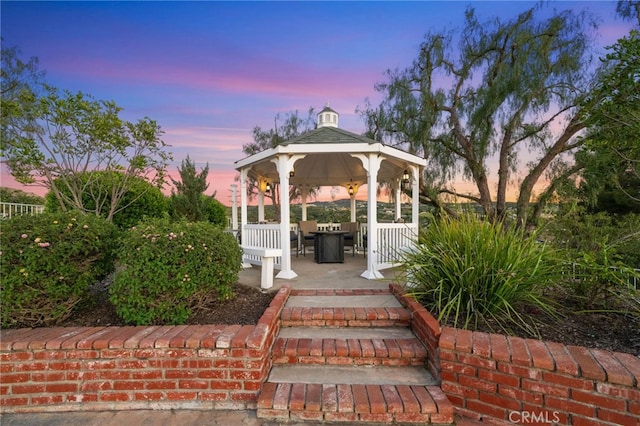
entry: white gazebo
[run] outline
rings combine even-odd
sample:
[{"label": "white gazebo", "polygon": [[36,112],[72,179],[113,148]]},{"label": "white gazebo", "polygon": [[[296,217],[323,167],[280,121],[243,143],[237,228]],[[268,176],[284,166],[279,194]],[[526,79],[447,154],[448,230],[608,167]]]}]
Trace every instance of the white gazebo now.
[{"label": "white gazebo", "polygon": [[[396,252],[412,245],[418,230],[419,205],[418,189],[420,168],[426,165],[427,160],[359,135],[338,128],[339,114],[327,106],[317,114],[317,129],[272,148],[237,161],[236,168],[240,174],[241,220],[240,228],[243,248],[257,247],[283,254],[275,258],[275,268],[280,270],[275,278],[292,279],[298,275],[293,271],[291,261],[290,214],[289,189],[291,185],[299,187],[302,197],[302,221],[307,219],[306,199],[310,188],[321,186],[343,186],[351,196],[351,222],[356,220],[355,198],[360,188],[366,184],[367,192],[367,268],[360,276],[369,279],[383,278],[380,271],[393,266]],[[401,185],[411,185],[412,214],[410,223],[378,223],[376,195],[379,182],[390,183],[396,195],[396,217],[400,217]],[[279,183],[280,213],[280,222],[275,224],[264,223],[264,193],[274,183]],[[247,218],[247,182],[250,177],[258,183],[258,224],[249,224]],[[245,262],[260,264],[263,258],[247,249],[244,256]]]}]

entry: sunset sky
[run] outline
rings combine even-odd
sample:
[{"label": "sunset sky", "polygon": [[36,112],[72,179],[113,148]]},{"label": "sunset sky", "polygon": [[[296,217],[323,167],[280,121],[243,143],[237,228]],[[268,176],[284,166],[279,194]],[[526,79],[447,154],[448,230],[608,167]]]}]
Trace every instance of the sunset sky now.
[{"label": "sunset sky", "polygon": [[[160,124],[175,160],[169,169],[174,175],[180,163],[189,154],[199,169],[209,162],[209,194],[215,190],[220,201],[228,205],[231,185],[235,176],[234,161],[243,158],[242,145],[252,141],[252,127],[272,128],[275,115],[297,110],[305,117],[309,106],[319,111],[327,103],[340,114],[340,128],[357,133],[364,131],[363,121],[354,111],[369,98],[375,105],[380,98],[374,89],[374,83],[385,81],[384,70],[408,67],[417,54],[417,48],[428,31],[453,30],[462,26],[465,8],[471,4],[482,17],[511,17],[535,4],[531,2],[243,2],[16,2],[3,0],[0,7],[3,45],[20,47],[23,58],[38,57],[47,82],[61,89],[84,92],[98,99],[113,100],[124,109],[123,118],[133,121],[148,116]],[[615,2],[590,2],[551,2],[547,11],[570,9],[592,11],[601,21],[597,45],[601,51],[629,31],[631,25],[614,16]],[[20,188],[9,176],[3,163],[1,186]],[[30,192],[43,193],[37,188],[26,188]],[[328,187],[321,195],[330,196]]]}]

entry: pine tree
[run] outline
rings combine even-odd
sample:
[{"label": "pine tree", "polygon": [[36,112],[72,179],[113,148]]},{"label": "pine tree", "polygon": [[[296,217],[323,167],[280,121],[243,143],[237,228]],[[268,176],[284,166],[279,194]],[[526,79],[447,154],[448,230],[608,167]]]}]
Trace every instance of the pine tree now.
[{"label": "pine tree", "polygon": [[172,193],[171,201],[172,209],[172,216],[175,218],[184,218],[189,221],[194,222],[204,220],[204,208],[203,195],[209,186],[206,182],[209,170],[209,163],[198,173],[194,164],[188,156],[182,162],[179,171],[181,181],[177,181],[172,178],[170,179],[176,188]]}]

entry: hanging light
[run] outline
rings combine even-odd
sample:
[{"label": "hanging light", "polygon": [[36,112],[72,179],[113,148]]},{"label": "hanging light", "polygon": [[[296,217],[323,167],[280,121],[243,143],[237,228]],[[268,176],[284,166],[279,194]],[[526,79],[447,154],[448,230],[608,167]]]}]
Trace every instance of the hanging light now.
[{"label": "hanging light", "polygon": [[289,174],[289,177],[292,178],[295,176],[295,169],[292,169]]},{"label": "hanging light", "polygon": [[404,183],[408,183],[410,178],[409,172],[406,170],[405,169],[402,176],[402,180]]},{"label": "hanging light", "polygon": [[268,182],[266,183],[265,192],[270,192],[272,188],[271,189],[271,184]]},{"label": "hanging light", "polygon": [[352,185],[350,185],[348,189],[348,193],[349,195],[353,195],[354,193],[354,189]]}]

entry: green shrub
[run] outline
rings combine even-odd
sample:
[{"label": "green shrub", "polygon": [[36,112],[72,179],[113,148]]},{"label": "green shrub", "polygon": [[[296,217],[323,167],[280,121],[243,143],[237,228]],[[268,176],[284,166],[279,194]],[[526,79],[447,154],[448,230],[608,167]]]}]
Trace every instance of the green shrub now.
[{"label": "green shrub", "polygon": [[226,209],[223,204],[213,197],[203,196],[203,212],[205,220],[211,223],[219,226],[226,229],[227,223],[227,218]]},{"label": "green shrub", "polygon": [[200,204],[198,213],[191,210],[193,207],[186,196],[181,194],[173,194],[170,198],[170,206],[169,211],[171,218],[175,221],[185,220],[190,222],[199,221],[206,221],[224,228],[226,227],[227,217],[226,209],[214,196],[200,195]]},{"label": "green shrub", "polygon": [[[149,182],[141,178],[135,177],[130,181],[128,190],[121,200],[120,205],[121,210],[116,213],[113,218],[113,223],[121,229],[127,229],[138,224],[143,218],[159,218],[164,217],[168,214],[169,204],[169,199],[163,195],[161,191]],[[96,211],[96,198],[100,197],[102,206],[99,210],[102,216],[107,217],[111,200],[112,183],[114,179],[118,182],[123,178],[123,174],[116,172],[106,172],[100,171],[85,174],[81,176],[81,184],[86,185],[90,177],[98,183],[93,191],[95,197],[89,189],[83,192],[82,200],[84,208],[89,211]],[[62,210],[54,194],[50,190],[46,195],[45,200],[46,211],[57,212]],[[62,185],[58,185],[59,189],[70,197],[70,192]]]},{"label": "green shrub", "polygon": [[32,216],[20,216],[2,222],[0,263],[2,276],[0,298],[2,305],[2,327],[30,327],[54,325],[70,316],[74,307],[86,297],[90,286],[113,270],[114,264],[113,252],[117,238],[117,227],[101,218],[76,212],[62,213],[48,213]]},{"label": "green shrub", "polygon": [[640,274],[627,266],[616,256],[610,246],[604,241],[599,251],[582,253],[581,257],[574,259],[572,266],[573,270],[568,279],[569,296],[575,301],[580,309],[590,311],[616,311],[630,314],[640,318],[640,289],[636,289],[632,284],[633,277],[640,278]]},{"label": "green shrub", "polygon": [[545,237],[557,247],[566,251],[568,260],[566,269],[565,296],[572,300],[581,311],[620,311],[640,317],[640,288],[634,288],[632,284],[633,277],[639,275],[632,268],[640,269],[640,214],[612,215],[605,212],[594,214],[586,214],[583,208],[575,208],[570,211],[557,215],[544,226]]},{"label": "green shrub", "polygon": [[532,334],[536,333],[527,322],[526,309],[541,309],[549,313],[553,313],[553,308],[543,295],[545,286],[559,281],[561,272],[556,263],[554,252],[544,245],[516,230],[509,230],[500,224],[491,224],[466,214],[456,219],[445,217],[435,221],[421,233],[418,239],[418,247],[415,251],[402,254],[401,259],[405,267],[408,290],[441,320],[450,318],[455,326],[468,327],[482,321],[489,325],[493,323],[507,332],[511,322]]},{"label": "green shrub", "polygon": [[595,253],[600,252],[605,244],[609,247],[609,255],[613,255],[630,267],[640,269],[640,214],[613,215],[603,212],[592,214],[586,214],[583,208],[577,207],[568,212],[560,212],[543,225],[544,237],[557,247],[573,252],[575,258],[580,258],[586,253]]},{"label": "green shrub", "polygon": [[124,321],[140,325],[155,324],[179,324],[187,320],[191,313],[214,298],[224,300],[232,296],[232,286],[237,280],[241,262],[241,251],[233,235],[223,232],[220,228],[205,222],[188,223],[184,222],[170,223],[166,220],[153,220],[144,222],[128,231],[122,241],[118,257],[120,265],[110,289],[110,299],[115,306],[118,314]]}]

